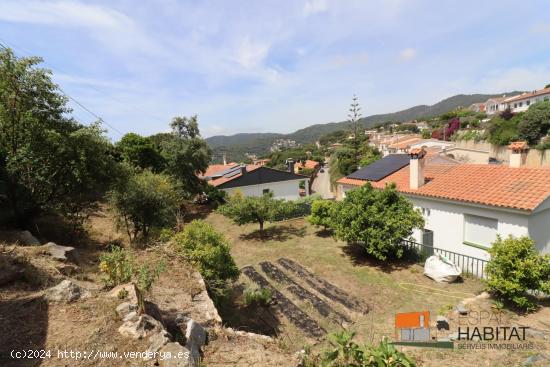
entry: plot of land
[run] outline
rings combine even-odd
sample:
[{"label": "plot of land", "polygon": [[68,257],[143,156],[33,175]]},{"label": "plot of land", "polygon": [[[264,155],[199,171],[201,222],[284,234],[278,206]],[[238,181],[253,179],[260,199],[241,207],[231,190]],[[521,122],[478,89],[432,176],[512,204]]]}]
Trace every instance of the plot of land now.
[{"label": "plot of land", "polygon": [[[395,313],[430,310],[435,325],[435,315],[451,311],[458,302],[480,293],[485,287],[479,280],[466,277],[462,282],[450,284],[438,284],[423,275],[423,267],[408,261],[380,263],[369,259],[360,248],[352,247],[333,239],[310,225],[303,219],[268,225],[266,229],[267,235],[263,238],[259,235],[256,225],[237,226],[218,214],[211,214],[205,218],[230,240],[234,257],[239,267],[251,266],[263,274],[266,281],[289,299],[328,332],[341,330],[342,326],[337,320],[337,314],[350,320],[347,328],[357,332],[357,341],[369,343],[378,340],[383,336],[393,337]],[[497,365],[521,364],[530,353],[504,350],[479,353],[461,350],[447,351],[420,349],[410,351],[422,366],[440,366],[444,359],[452,365],[464,364],[492,366]],[[275,315],[277,319],[275,324],[276,332],[272,334],[278,336],[281,345],[293,352],[302,348],[310,339],[298,328],[290,322]],[[222,311],[222,317],[230,322],[231,326],[250,331],[242,314],[229,307]],[[511,322],[519,322],[517,315],[509,315]],[[490,300],[483,306],[491,309]],[[241,276],[243,282],[249,282],[246,276]],[[249,311],[254,316],[257,311]]]}]

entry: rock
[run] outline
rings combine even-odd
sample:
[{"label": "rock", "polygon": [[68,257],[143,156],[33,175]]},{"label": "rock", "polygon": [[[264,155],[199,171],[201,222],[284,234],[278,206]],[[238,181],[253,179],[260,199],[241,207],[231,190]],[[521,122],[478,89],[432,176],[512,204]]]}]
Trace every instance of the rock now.
[{"label": "rock", "polygon": [[160,352],[165,354],[170,352],[170,355],[174,356],[175,358],[160,360],[160,366],[167,367],[184,367],[197,366],[194,361],[190,358],[191,354],[189,350],[178,343],[172,342],[165,345],[160,351]]},{"label": "rock", "polygon": [[44,246],[49,253],[52,257],[58,260],[65,261],[69,260],[73,262],[77,262],[77,256],[76,251],[74,247],[65,246],[61,246],[56,244],[51,241]]},{"label": "rock", "polygon": [[200,325],[193,320],[189,319],[186,325],[186,331],[185,335],[186,339],[186,347],[191,353],[191,359],[198,365],[200,358],[200,351],[202,347],[206,344],[207,338],[207,334],[205,329]]},{"label": "rock", "polygon": [[63,280],[62,282],[55,286],[46,290],[45,293],[45,298],[50,301],[55,302],[65,302],[67,303],[75,301],[82,298],[86,298],[90,296],[89,292],[81,288],[81,287],[69,280]]},{"label": "rock", "polygon": [[540,354],[536,354],[529,357],[523,362],[523,366],[532,366],[534,363],[545,360],[546,358],[544,355]]},{"label": "rock", "polygon": [[125,283],[127,284],[122,284],[115,287],[108,293],[108,297],[118,298],[126,300],[132,304],[139,305],[139,299],[141,295],[140,291],[134,283]]},{"label": "rock", "polygon": [[222,323],[221,317],[220,317],[216,308],[213,302],[209,296],[207,291],[203,290],[197,295],[193,297],[193,310],[197,313],[201,315],[204,320],[198,320],[202,322],[204,321],[206,325],[212,326],[213,325]]},{"label": "rock", "polygon": [[79,272],[80,270],[81,269],[77,266],[73,264],[60,264],[56,266],[56,269],[62,274],[66,276],[71,276]]},{"label": "rock", "polygon": [[116,311],[119,316],[124,319],[129,314],[133,312],[137,311],[138,307],[137,304],[133,304],[129,302],[124,302],[117,306]]},{"label": "rock", "polygon": [[16,240],[19,244],[27,246],[37,246],[41,245],[40,241],[35,237],[27,230],[19,232],[16,235]]},{"label": "rock", "polygon": [[466,315],[468,314],[468,310],[466,308],[462,303],[458,303],[455,308],[457,312],[461,315]]},{"label": "rock", "polygon": [[[130,337],[134,339],[141,339],[149,336],[156,333],[160,332],[163,328],[162,324],[157,320],[146,314],[141,314],[143,315],[138,316],[136,321],[134,318],[126,320],[118,329],[119,333],[125,336]],[[134,313],[130,313],[127,317],[133,314]]]},{"label": "rock", "polygon": [[[161,331],[157,333],[150,336],[149,339],[150,344],[147,350],[148,354],[150,353],[152,354],[159,351],[161,348],[171,341],[171,336],[166,330],[162,329]],[[153,358],[148,358],[151,359]]]},{"label": "rock", "polygon": [[21,268],[12,263],[8,258],[0,257],[0,286],[10,283],[22,277],[24,273],[24,269]]},{"label": "rock", "polygon": [[123,317],[123,322],[136,321],[138,320],[138,315],[137,311],[133,311],[127,314],[127,315]]}]

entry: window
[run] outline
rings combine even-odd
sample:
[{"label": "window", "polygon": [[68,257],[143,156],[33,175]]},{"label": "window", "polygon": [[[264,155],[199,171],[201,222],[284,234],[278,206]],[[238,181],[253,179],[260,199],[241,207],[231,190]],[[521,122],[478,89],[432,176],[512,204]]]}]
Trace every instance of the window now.
[{"label": "window", "polygon": [[529,106],[531,102],[530,100],[527,100],[526,103],[527,106]]},{"label": "window", "polygon": [[496,238],[498,226],[498,220],[493,218],[464,214],[464,243],[475,246],[490,247],[491,244]]},{"label": "window", "polygon": [[514,108],[517,108],[517,103],[514,103]]},{"label": "window", "polygon": [[519,107],[522,107],[523,106],[523,102],[520,102],[519,105]]}]

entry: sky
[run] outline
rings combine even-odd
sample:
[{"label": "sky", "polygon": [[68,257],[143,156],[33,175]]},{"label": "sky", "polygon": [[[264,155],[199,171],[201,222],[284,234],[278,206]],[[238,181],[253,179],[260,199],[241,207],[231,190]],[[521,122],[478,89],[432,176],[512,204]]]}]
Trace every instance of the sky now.
[{"label": "sky", "polygon": [[[172,117],[198,115],[202,136],[227,135],[243,132],[291,132],[311,124],[345,120],[353,94],[357,94],[364,115],[392,112],[419,104],[432,104],[456,94],[490,93],[540,89],[550,82],[550,7],[545,0],[508,1],[390,0],[370,0],[182,1],[172,0],[50,1],[0,0],[0,43],[12,48],[18,56],[40,55],[45,60],[43,66],[52,70],[54,79],[65,92],[106,122],[109,136],[115,141],[130,130],[145,135],[168,131]],[[71,101],[76,119],[86,124],[95,121],[95,117]]]}]

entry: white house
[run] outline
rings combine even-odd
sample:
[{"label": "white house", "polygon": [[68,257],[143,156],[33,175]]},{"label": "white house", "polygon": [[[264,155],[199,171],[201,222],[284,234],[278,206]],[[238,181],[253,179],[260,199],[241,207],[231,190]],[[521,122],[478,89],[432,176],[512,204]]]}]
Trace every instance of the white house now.
[{"label": "white house", "polygon": [[[201,178],[205,179],[209,184],[230,194],[238,192],[245,196],[259,196],[271,192],[275,198],[279,199],[294,200],[303,195],[309,195],[309,177],[294,173],[294,166],[290,163],[289,172],[278,170],[261,165],[249,165],[233,164],[231,165],[219,165],[211,166]],[[302,182],[304,189],[299,189]]]},{"label": "white house", "polygon": [[539,90],[524,93],[520,95],[508,98],[504,101],[505,107],[510,109],[513,112],[522,112],[527,110],[534,103],[546,100],[550,100],[550,87]]},{"label": "white house", "polygon": [[434,247],[443,249],[466,255],[488,259],[487,250],[498,234],[505,237],[509,235],[519,236],[528,235],[536,242],[537,249],[542,253],[550,253],[550,169],[522,167],[526,157],[527,147],[523,141],[510,144],[511,153],[510,166],[505,166],[478,164],[442,164],[438,162],[431,163],[424,149],[416,149],[409,152],[409,163],[405,166],[388,165],[388,170],[382,174],[377,169],[378,177],[385,176],[377,180],[361,179],[357,177],[368,177],[368,166],[362,169],[364,176],[358,175],[359,171],[338,181],[339,196],[344,198],[347,191],[370,182],[374,188],[383,188],[387,183],[394,182],[398,190],[412,201],[414,205],[422,211],[425,221],[425,229],[414,234],[415,240],[420,243],[430,238]]},{"label": "white house", "polygon": [[485,103],[485,112],[487,115],[491,115],[502,112],[506,109],[506,102],[505,104],[506,97],[504,96],[502,97],[497,97],[488,99]]}]

